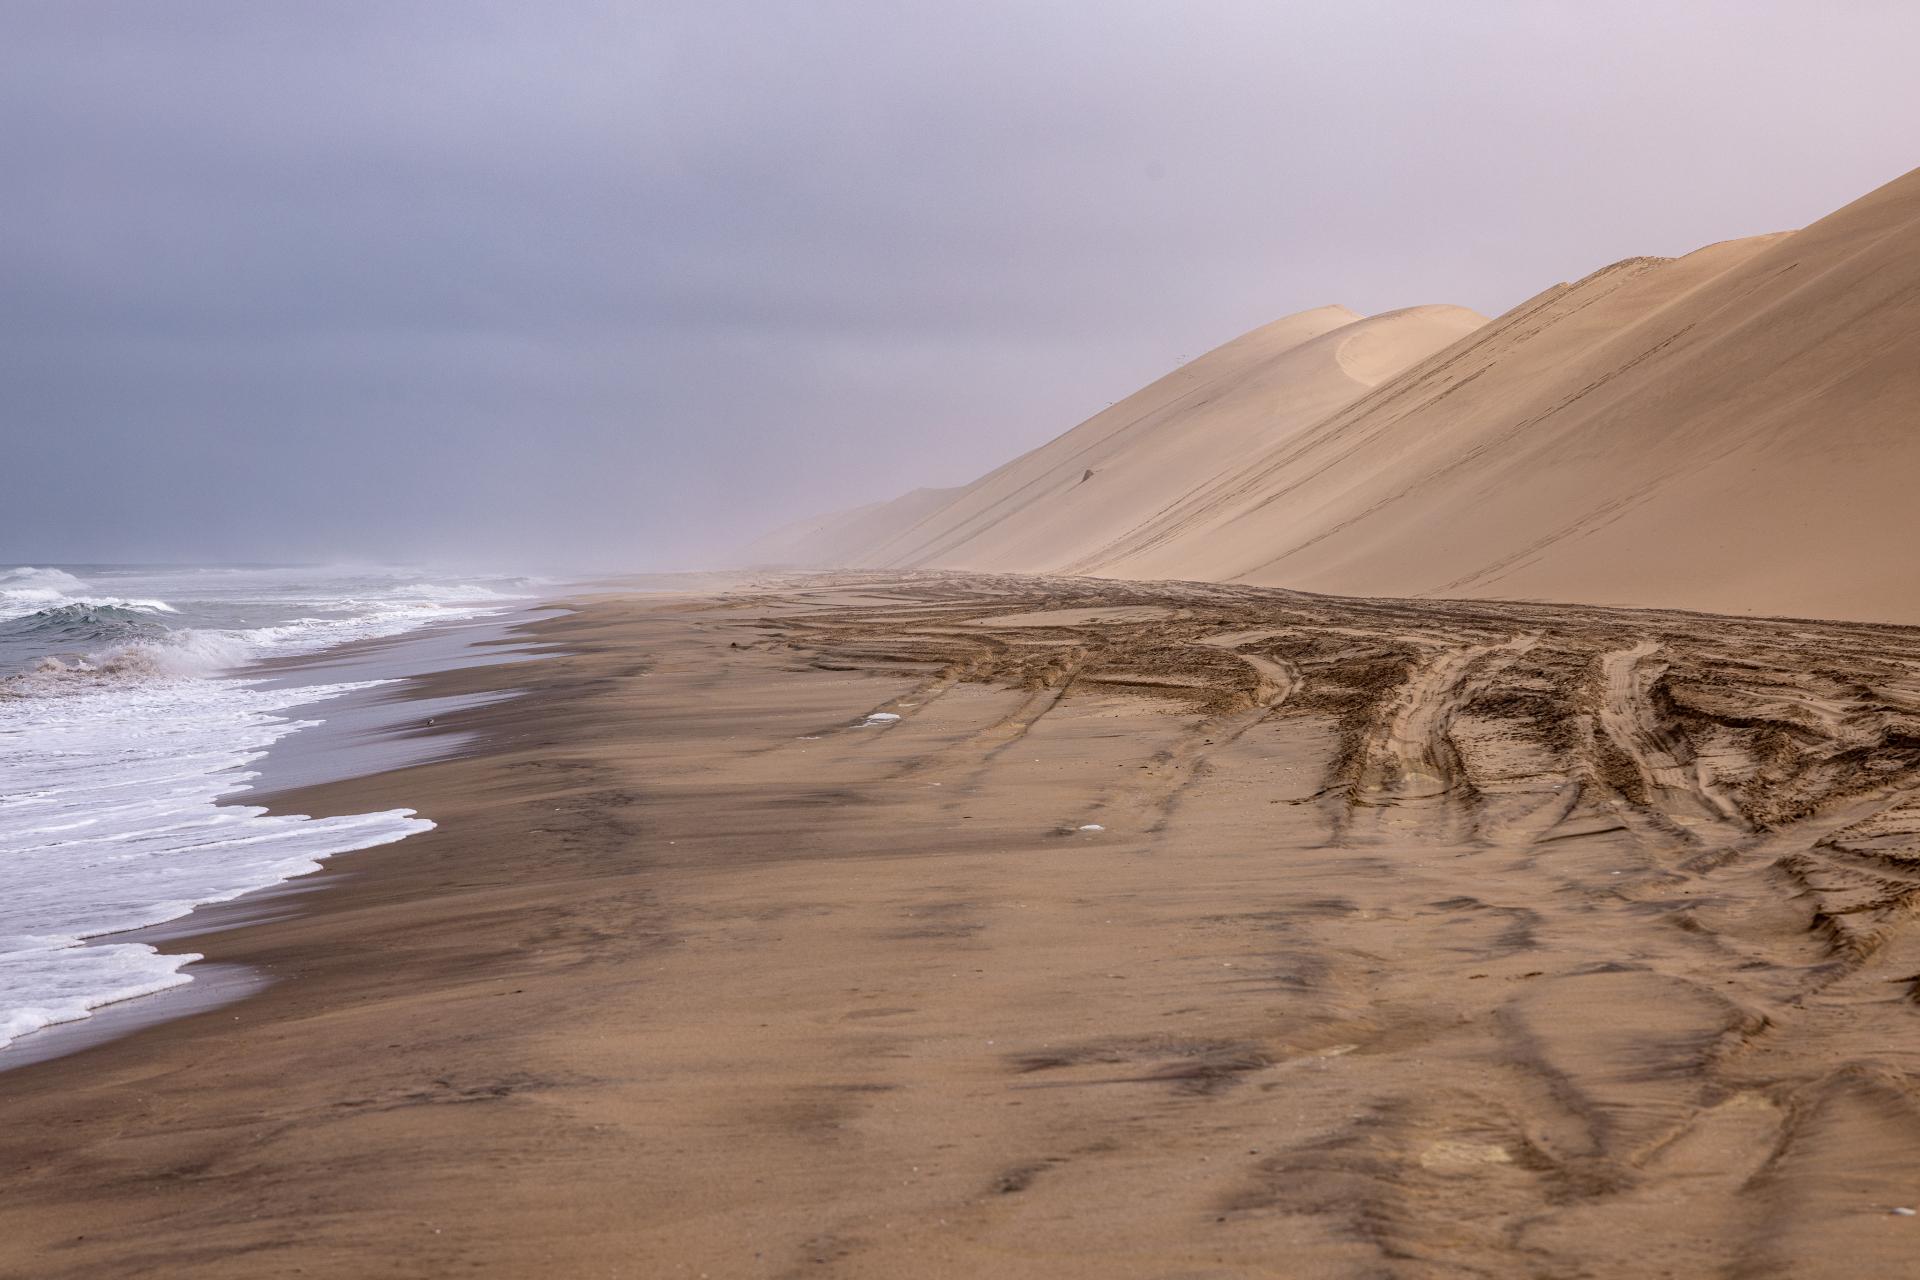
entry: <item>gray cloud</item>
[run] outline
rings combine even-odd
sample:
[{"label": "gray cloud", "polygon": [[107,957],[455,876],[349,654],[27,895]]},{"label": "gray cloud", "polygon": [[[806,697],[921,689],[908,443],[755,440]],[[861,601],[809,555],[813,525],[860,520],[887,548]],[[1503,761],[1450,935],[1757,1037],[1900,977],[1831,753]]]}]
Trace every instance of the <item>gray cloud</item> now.
[{"label": "gray cloud", "polygon": [[776,4],[0,2],[0,559],[390,555],[640,564],[700,556],[733,531],[927,482],[951,484],[1042,439],[1200,350],[1274,316],[1336,300],[1363,311],[1445,300],[1494,312],[1609,260],[1804,223],[1908,168],[1920,10],[1896,3],[1818,4]]}]

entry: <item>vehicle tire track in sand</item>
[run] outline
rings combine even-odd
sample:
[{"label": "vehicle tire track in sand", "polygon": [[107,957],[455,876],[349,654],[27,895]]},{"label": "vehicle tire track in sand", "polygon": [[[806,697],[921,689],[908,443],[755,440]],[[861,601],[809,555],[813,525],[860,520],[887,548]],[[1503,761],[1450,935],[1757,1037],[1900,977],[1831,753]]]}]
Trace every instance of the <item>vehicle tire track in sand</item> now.
[{"label": "vehicle tire track in sand", "polygon": [[1920,791],[1907,789],[1875,798],[1871,812],[1859,817],[1857,805],[1846,815],[1853,820],[1827,821],[1825,832],[1771,863],[1813,905],[1809,930],[1821,938],[1838,968],[1815,984],[1822,991],[1872,964],[1906,972],[1888,980],[1903,984],[1908,1000],[1920,1001],[1920,969],[1912,961],[1920,948],[1908,936],[1907,926],[1920,912]]},{"label": "vehicle tire track in sand", "polygon": [[1661,646],[1653,640],[1643,640],[1629,648],[1608,652],[1599,659],[1601,697],[1597,718],[1609,744],[1623,756],[1638,778],[1641,801],[1687,839],[1699,842],[1715,842],[1745,835],[1749,827],[1736,807],[1714,784],[1704,763],[1695,754],[1683,731],[1660,712],[1654,701],[1654,689],[1667,671],[1666,663],[1647,661]]},{"label": "vehicle tire track in sand", "polygon": [[1063,660],[1063,664],[1048,671],[1042,678],[1042,683],[1011,713],[972,736],[966,745],[982,752],[982,764],[1023,738],[1039,721],[1056,707],[1077,678],[1085,663],[1085,652],[1077,650]]},{"label": "vehicle tire track in sand", "polygon": [[862,717],[842,727],[841,731],[852,729],[872,729],[882,731],[895,727],[916,715],[963,681],[977,677],[990,666],[991,659],[984,656],[947,665],[938,674],[904,693],[888,699],[875,706]]},{"label": "vehicle tire track in sand", "polygon": [[1746,1276],[1792,1276],[1830,1274],[1834,1259],[1843,1259],[1846,1275],[1902,1275],[1913,1270],[1911,1228],[1913,1152],[1920,1143],[1920,1113],[1910,1075],[1879,1063],[1856,1060],[1793,1092],[1787,1126],[1767,1163],[1743,1189],[1751,1205],[1751,1227],[1731,1274]]},{"label": "vehicle tire track in sand", "polygon": [[781,742],[745,753],[748,757],[782,754],[808,742],[857,734],[868,741],[904,723],[929,707],[962,682],[979,678],[991,668],[992,660],[989,655],[946,663],[933,675],[901,693],[884,700],[852,718],[823,726],[802,736],[798,742]]},{"label": "vehicle tire track in sand", "polygon": [[[1181,587],[1178,611],[1133,583],[1012,582],[985,617],[1101,610],[1087,625],[1041,630],[1063,642],[1050,656],[1017,632],[977,678],[996,695],[937,712],[865,758],[958,765],[931,807],[1007,802],[995,819],[1042,823],[1093,800],[1129,838],[1062,841],[1044,869],[1079,896],[1084,866],[1139,887],[1114,920],[1159,927],[1181,979],[1153,991],[1127,958],[1099,961],[1097,990],[1114,992],[1092,1037],[1068,1045],[1051,1092],[1104,1139],[1138,1121],[1151,1102],[1094,1102],[1128,1084],[1177,1088],[1178,1115],[1154,1117],[1156,1153],[1207,1113],[1220,1132],[1250,1131],[1208,1220],[1223,1232],[1285,1220],[1395,1268],[1508,1275],[1641,1274],[1796,1274],[1840,1266],[1898,1274],[1907,1254],[1874,1252],[1905,1231],[1920,1118],[1913,974],[1920,974],[1920,804],[1920,680],[1907,685],[1920,631],[1512,604],[1345,600]],[[912,682],[930,672],[927,626],[887,609],[880,624],[854,612],[819,637],[827,653]],[[1267,809],[1282,777],[1319,783],[1315,814]],[[1009,1181],[1028,1207],[1072,1183],[1020,1167]],[[1041,687],[1067,645],[1092,654],[1073,688]],[[1060,1057],[1059,1019],[1028,1028],[1036,1051]],[[1099,1071],[1115,1052],[1142,1057],[1141,1070]],[[1102,1176],[1093,1158],[1073,1196]]]},{"label": "vehicle tire track in sand", "polygon": [[1198,780],[1212,753],[1231,744],[1282,706],[1300,684],[1300,672],[1292,663],[1237,651],[1235,646],[1250,643],[1280,632],[1268,631],[1233,631],[1197,640],[1195,644],[1226,651],[1252,669],[1256,680],[1247,707],[1208,717],[1176,745],[1154,754],[1136,779],[1121,792],[1102,800],[1082,820],[1135,825],[1148,834],[1163,832],[1183,794]]},{"label": "vehicle tire track in sand", "polygon": [[1077,647],[1050,664],[1038,675],[1038,682],[1014,709],[952,745],[937,748],[907,762],[893,777],[907,778],[933,771],[964,771],[965,776],[956,787],[948,808],[962,806],[983,782],[997,757],[1017,744],[1057,706],[1089,662],[1089,653]]},{"label": "vehicle tire track in sand", "polygon": [[1346,820],[1343,834],[1380,838],[1421,830],[1422,837],[1450,842],[1472,840],[1474,832],[1472,787],[1448,731],[1455,715],[1510,662],[1538,642],[1537,634],[1522,634],[1500,643],[1449,648],[1438,652],[1417,667],[1389,703],[1362,745],[1346,795]]}]

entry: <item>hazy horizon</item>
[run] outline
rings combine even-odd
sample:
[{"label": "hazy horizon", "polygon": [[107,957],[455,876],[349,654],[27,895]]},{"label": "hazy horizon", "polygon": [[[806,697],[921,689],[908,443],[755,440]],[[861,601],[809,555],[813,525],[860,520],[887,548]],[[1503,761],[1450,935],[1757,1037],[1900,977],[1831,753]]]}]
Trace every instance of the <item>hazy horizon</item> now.
[{"label": "hazy horizon", "polygon": [[922,7],[559,4],[0,6],[1,421],[0,562],[352,561],[653,568],[708,560],[725,542],[813,512],[969,479],[1250,326],[1330,302],[1363,312],[1454,302],[1491,314],[1615,260],[1803,225],[1911,168],[1909,52],[1920,39],[1920,10],[1867,3],[1835,16],[1814,4],[1643,6],[1190,5]]}]

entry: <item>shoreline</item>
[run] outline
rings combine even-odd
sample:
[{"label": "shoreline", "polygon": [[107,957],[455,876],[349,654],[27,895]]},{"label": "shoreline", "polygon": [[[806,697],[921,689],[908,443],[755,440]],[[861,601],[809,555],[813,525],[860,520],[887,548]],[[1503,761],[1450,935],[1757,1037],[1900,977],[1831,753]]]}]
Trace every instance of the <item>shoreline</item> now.
[{"label": "shoreline", "polygon": [[[259,687],[298,690],[351,680],[378,680],[377,686],[311,702],[292,702],[275,713],[289,721],[316,718],[317,722],[277,740],[246,768],[255,778],[218,798],[215,805],[257,807],[269,815],[320,817],[277,806],[274,798],[316,780],[341,781],[458,755],[462,747],[457,726],[428,727],[469,701],[425,688],[471,668],[539,657],[511,640],[517,624],[556,606],[534,604],[496,614],[428,624],[414,631],[349,641],[307,654],[264,659],[229,674]],[[202,959],[181,970],[190,980],[160,991],[94,1006],[86,1017],[54,1023],[0,1046],[0,1073],[67,1056],[178,1017],[216,1010],[263,990],[273,979],[266,973]],[[315,872],[270,884],[226,900],[200,903],[181,915],[159,923],[87,937],[81,946],[139,944],[177,955],[194,939],[289,916],[299,896],[321,886],[312,883],[330,858]],[[515,696],[509,687],[487,696],[503,700]],[[422,719],[423,708],[437,710],[440,717]]]},{"label": "shoreline", "polygon": [[[254,965],[283,979],[251,998],[0,1076],[0,1275],[767,1275],[1367,1275],[1419,1258],[1432,1274],[1530,1275],[1554,1257],[1617,1275],[1654,1256],[1675,1273],[1827,1274],[1904,1265],[1915,1078],[1920,1026],[1888,977],[1910,972],[1919,942],[1896,927],[1855,961],[1822,942],[1809,866],[1898,801],[1920,716],[1886,680],[1920,634],[1485,602],[1339,601],[1257,589],[948,575],[812,575],[721,596],[596,596],[519,628],[547,657],[433,677],[409,692],[469,695],[510,680],[525,694],[455,714],[474,753],[272,796],[307,813],[413,807],[441,825],[404,842],[329,859],[295,912],[195,938],[210,963]],[[1594,753],[1557,729],[1573,705],[1604,735],[1692,733],[1728,769],[1756,698],[1797,678],[1804,753],[1844,687],[1808,670],[1808,654],[1861,687],[1881,681],[1890,737],[1754,791],[1685,790],[1638,757]],[[1678,711],[1636,701],[1629,657],[1657,641]]]}]

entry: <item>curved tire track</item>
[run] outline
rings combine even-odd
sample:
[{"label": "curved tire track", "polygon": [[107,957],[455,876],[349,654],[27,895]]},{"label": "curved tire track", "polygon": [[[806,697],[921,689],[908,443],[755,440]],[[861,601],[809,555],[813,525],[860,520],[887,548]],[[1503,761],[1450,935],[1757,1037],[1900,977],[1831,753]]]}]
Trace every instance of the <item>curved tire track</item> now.
[{"label": "curved tire track", "polygon": [[1657,710],[1652,692],[1668,669],[1664,662],[1649,661],[1661,646],[1652,640],[1643,640],[1629,648],[1605,653],[1600,660],[1601,703],[1596,718],[1610,742],[1632,765],[1639,778],[1648,806],[1690,839],[1698,841],[1725,840],[1746,834],[1749,828],[1736,806],[1715,784],[1704,762],[1695,754],[1683,731]]}]

